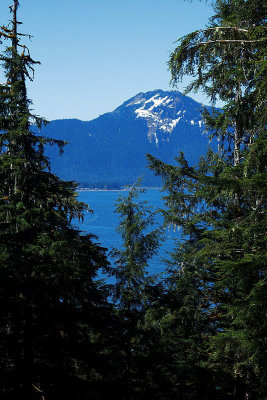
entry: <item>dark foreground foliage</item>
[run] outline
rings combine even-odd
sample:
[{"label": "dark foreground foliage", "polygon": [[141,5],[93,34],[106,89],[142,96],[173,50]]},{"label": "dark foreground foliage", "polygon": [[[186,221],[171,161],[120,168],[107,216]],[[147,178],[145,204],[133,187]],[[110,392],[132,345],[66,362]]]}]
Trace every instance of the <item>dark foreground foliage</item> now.
[{"label": "dark foreground foliage", "polygon": [[[266,184],[266,114],[264,109],[266,98],[266,36],[264,22],[264,3],[260,0],[217,0],[214,4],[215,14],[207,28],[184,36],[170,58],[170,68],[174,84],[187,73],[194,78],[187,90],[202,89],[212,101],[219,99],[225,102],[223,110],[203,111],[209,135],[218,137],[218,152],[209,151],[196,166],[190,166],[182,153],[177,156],[176,165],[168,165],[148,155],[149,166],[163,181],[166,197],[165,223],[182,229],[182,240],[178,241],[170,257],[164,279],[159,280],[146,274],[150,259],[157,251],[162,240],[162,229],[154,228],[154,214],[147,204],[139,200],[141,190],[138,184],[119,200],[117,210],[121,218],[119,229],[123,240],[123,247],[112,251],[114,268],[107,262],[105,251],[90,234],[82,234],[71,222],[83,216],[88,206],[76,200],[76,183],[62,181],[50,171],[50,164],[44,153],[45,145],[57,145],[61,151],[65,143],[34,134],[33,123],[40,128],[47,122],[31,113],[31,103],[27,96],[26,79],[31,79],[35,62],[21,40],[25,36],[18,32],[19,23],[17,19],[18,0],[13,0],[10,10],[13,18],[9,25],[0,27],[0,45],[10,43],[0,56],[6,80],[0,86],[0,399],[55,400],[63,399],[172,400],[200,400],[217,399],[264,400],[266,396],[266,275],[265,234]],[[100,268],[111,275],[116,283],[108,285],[97,279]]]},{"label": "dark foreground foliage", "polygon": [[103,339],[102,328],[104,321],[108,329],[110,309],[104,288],[95,280],[98,270],[107,266],[104,249],[95,244],[90,235],[83,235],[71,224],[72,218],[81,218],[87,206],[77,201],[75,192],[76,184],[72,182],[63,182],[49,171],[49,162],[44,155],[44,146],[57,144],[61,149],[63,144],[34,134],[31,129],[33,122],[40,127],[45,121],[32,115],[25,85],[26,77],[30,78],[35,63],[31,58],[27,48],[21,44],[21,34],[17,32],[18,23],[17,16],[18,1],[14,1],[11,10],[13,17],[11,24],[2,27],[0,33],[1,40],[11,40],[11,45],[1,54],[1,61],[4,69],[6,82],[0,85],[0,144],[1,148],[0,167],[0,282],[0,311],[1,319],[0,332],[1,376],[0,391],[2,399],[61,398],[85,398],[89,393],[98,393],[98,376],[102,374],[103,357],[100,343]]}]

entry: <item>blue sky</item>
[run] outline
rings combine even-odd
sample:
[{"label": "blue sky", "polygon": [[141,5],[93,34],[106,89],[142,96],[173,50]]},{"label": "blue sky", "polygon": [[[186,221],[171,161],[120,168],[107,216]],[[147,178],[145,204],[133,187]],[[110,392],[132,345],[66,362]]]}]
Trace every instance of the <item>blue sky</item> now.
[{"label": "blue sky", "polygon": [[[89,120],[114,109],[124,101],[138,93],[156,89],[170,90],[169,82],[170,78],[167,63],[170,52],[175,46],[175,41],[186,33],[205,27],[213,11],[206,1],[193,0],[191,2],[184,0],[27,0],[20,0],[19,19],[24,22],[21,30],[35,36],[29,44],[32,58],[41,61],[41,65],[36,67],[35,81],[28,85],[29,96],[33,101],[35,112],[49,119],[74,118]],[[0,0],[0,25],[4,24],[10,17],[8,10],[11,0]],[[200,94],[192,95],[198,101],[205,102],[205,98]],[[183,90],[181,85],[178,89]]]}]

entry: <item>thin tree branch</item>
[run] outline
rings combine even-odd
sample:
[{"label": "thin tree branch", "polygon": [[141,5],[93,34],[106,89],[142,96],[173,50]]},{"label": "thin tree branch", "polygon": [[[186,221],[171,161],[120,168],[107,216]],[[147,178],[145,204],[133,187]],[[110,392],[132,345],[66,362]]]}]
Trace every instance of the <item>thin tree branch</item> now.
[{"label": "thin tree branch", "polygon": [[194,47],[200,45],[204,45],[218,43],[254,43],[267,41],[267,38],[263,38],[261,39],[249,40],[245,40],[239,39],[241,40],[230,39],[212,40],[205,42],[199,42],[192,45],[189,44],[189,45],[185,47]]}]

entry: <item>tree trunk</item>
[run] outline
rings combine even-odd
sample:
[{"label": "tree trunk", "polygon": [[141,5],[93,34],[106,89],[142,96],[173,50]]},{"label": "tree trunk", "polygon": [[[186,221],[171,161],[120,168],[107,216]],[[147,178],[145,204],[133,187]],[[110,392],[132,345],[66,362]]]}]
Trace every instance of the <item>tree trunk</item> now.
[{"label": "tree trunk", "polygon": [[13,23],[12,36],[12,47],[16,52],[17,50],[18,39],[17,36],[17,10],[19,5],[19,1],[17,0],[13,0],[12,13],[13,11],[13,18],[12,25]]}]

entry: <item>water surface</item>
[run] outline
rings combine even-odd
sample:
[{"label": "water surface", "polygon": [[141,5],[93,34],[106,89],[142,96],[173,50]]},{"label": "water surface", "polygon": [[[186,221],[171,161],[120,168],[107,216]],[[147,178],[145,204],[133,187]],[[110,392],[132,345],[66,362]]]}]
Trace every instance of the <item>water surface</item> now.
[{"label": "water surface", "polygon": [[[79,191],[79,199],[89,205],[89,206],[93,211],[93,213],[86,213],[83,223],[80,225],[80,229],[86,232],[94,234],[98,237],[98,242],[110,252],[114,248],[121,248],[122,242],[120,235],[116,230],[119,224],[119,215],[115,211],[116,205],[119,195],[127,196],[127,191],[104,191],[98,190],[96,191]],[[173,250],[173,239],[178,236],[171,229],[166,229],[165,232],[166,239],[159,251],[158,255],[154,256],[150,262],[148,272],[151,273],[159,273],[165,270],[166,265],[162,262],[162,258],[169,258],[167,253]],[[163,194],[160,189],[148,189],[145,193],[140,196],[140,201],[144,200],[155,209],[164,207],[162,199]],[[162,223],[162,219],[158,216],[157,220],[159,224]]]}]

